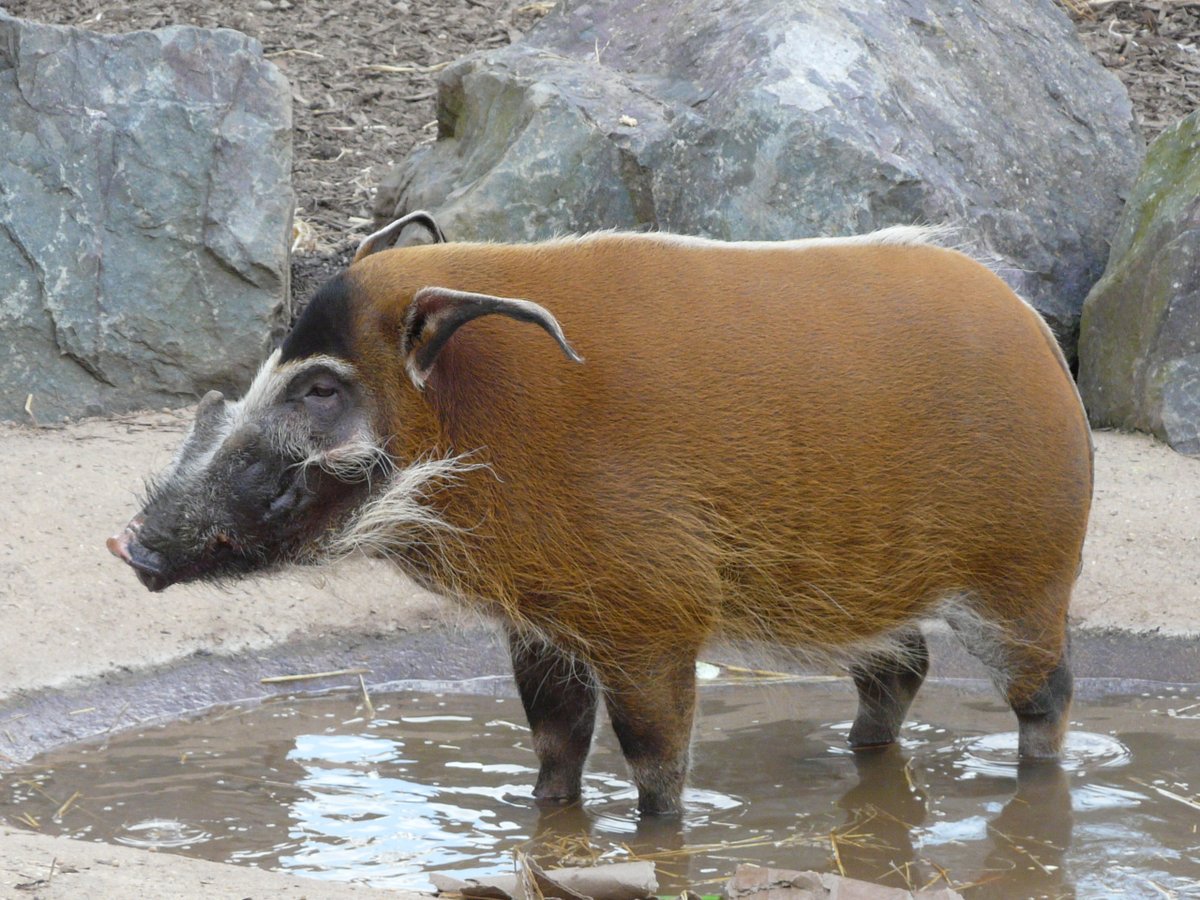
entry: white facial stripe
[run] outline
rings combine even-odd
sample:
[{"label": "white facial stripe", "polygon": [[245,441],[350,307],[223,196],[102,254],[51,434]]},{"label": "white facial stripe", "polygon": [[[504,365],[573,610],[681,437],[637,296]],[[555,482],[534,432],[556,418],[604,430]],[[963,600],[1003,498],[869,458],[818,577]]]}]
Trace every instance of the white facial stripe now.
[{"label": "white facial stripe", "polygon": [[241,399],[228,406],[228,420],[229,426],[226,430],[226,436],[234,430],[236,426],[244,423],[246,412],[260,409],[271,403],[282,389],[278,376],[280,351],[276,350],[261,366],[250,386]]},{"label": "white facial stripe", "polygon": [[234,431],[246,422],[251,411],[260,410],[274,399],[283,388],[278,376],[280,351],[276,350],[261,365],[250,387],[240,400],[226,404],[223,410],[224,418],[215,437],[203,451],[188,461],[187,466],[178,473],[181,477],[192,477],[205,471],[220,448]]},{"label": "white facial stripe", "polygon": [[278,361],[280,351],[276,351],[262,366],[243,398],[231,406],[231,433],[253,418],[258,413],[276,403],[288,384],[298,375],[309,369],[319,367],[330,370],[343,380],[352,381],[357,379],[356,369],[343,359],[326,355],[317,355],[290,361],[281,365]]},{"label": "white facial stripe", "polygon": [[276,350],[262,365],[244,396],[239,401],[227,403],[223,410],[223,420],[217,427],[215,436],[202,451],[183,462],[183,458],[195,434],[195,427],[189,431],[179,452],[163,477],[167,479],[180,478],[192,478],[205,471],[224,443],[239,429],[263,414],[265,410],[278,401],[289,383],[299,374],[311,368],[319,367],[327,369],[349,382],[356,379],[356,369],[343,359],[324,355],[308,357],[279,364],[280,351]]}]

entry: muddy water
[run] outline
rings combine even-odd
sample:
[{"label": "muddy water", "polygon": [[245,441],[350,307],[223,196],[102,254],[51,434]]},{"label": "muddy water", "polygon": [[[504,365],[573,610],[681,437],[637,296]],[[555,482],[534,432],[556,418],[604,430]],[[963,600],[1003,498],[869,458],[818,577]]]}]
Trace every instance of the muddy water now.
[{"label": "muddy water", "polygon": [[992,695],[931,683],[923,689],[898,748],[859,756],[844,750],[854,698],[844,682],[704,683],[693,774],[683,823],[642,821],[610,728],[602,724],[589,766],[583,807],[538,811],[529,797],[536,767],[522,713],[506,679],[473,681],[470,693],[406,689],[373,694],[374,717],[356,694],[281,699],[115,736],[106,744],[61,749],[0,777],[0,818],[10,825],[380,886],[428,888],[428,872],[448,869],[461,877],[511,870],[513,851],[527,852],[547,866],[636,855],[656,859],[662,893],[689,886],[709,892],[741,861],[832,871],[903,887],[950,883],[971,898],[1200,896],[1200,696],[1195,688],[1157,688],[1142,695],[1080,702],[1064,766],[1017,767],[1012,715]]}]

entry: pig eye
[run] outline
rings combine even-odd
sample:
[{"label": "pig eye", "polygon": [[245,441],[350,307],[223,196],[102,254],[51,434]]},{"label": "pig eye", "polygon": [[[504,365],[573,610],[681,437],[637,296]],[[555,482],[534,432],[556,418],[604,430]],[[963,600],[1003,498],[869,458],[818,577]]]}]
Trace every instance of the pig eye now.
[{"label": "pig eye", "polygon": [[319,376],[305,387],[302,399],[306,409],[322,421],[331,416],[336,415],[341,406],[342,387],[336,379],[326,376]]},{"label": "pig eye", "polygon": [[338,378],[328,373],[320,372],[301,377],[291,387],[291,395],[293,402],[302,403],[309,413],[323,420],[338,414],[342,407],[347,388]]}]

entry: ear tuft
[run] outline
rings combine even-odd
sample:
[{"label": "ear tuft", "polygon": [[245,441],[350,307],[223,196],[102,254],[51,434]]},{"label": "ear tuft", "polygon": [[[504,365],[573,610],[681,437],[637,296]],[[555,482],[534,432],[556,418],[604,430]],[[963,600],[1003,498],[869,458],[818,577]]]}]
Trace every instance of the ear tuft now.
[{"label": "ear tuft", "polygon": [[481,316],[496,314],[537,325],[553,337],[567,358],[576,363],[585,361],[567,341],[559,323],[547,309],[530,300],[500,297],[438,287],[427,287],[417,291],[406,315],[402,345],[407,373],[418,390],[422,390],[441,350],[459,327]]}]

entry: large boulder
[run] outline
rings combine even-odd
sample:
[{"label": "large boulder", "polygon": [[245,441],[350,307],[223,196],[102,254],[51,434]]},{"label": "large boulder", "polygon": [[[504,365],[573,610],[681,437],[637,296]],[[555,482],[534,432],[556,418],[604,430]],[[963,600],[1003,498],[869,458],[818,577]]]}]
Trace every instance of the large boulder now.
[{"label": "large boulder", "polygon": [[1054,1],[960,0],[753,0],[656,2],[652,0],[564,1],[520,44],[468,58],[443,72],[439,88],[439,141],[413,154],[382,184],[375,213],[382,219],[416,208],[432,208],[453,238],[526,240],[607,227],[653,228],[730,239],[775,239],[861,232],[896,223],[957,221],[975,250],[995,260],[1005,278],[1046,316],[1070,350],[1085,293],[1103,271],[1110,235],[1144,152],[1125,89],[1081,45],[1068,18]]},{"label": "large boulder", "polygon": [[38,420],[189,402],[210,388],[233,389],[245,384],[269,348],[270,334],[288,321],[288,238],[292,215],[290,94],[287,82],[254,41],[234,31],[176,27],[115,37],[21,21],[0,11],[0,326],[6,350],[0,357],[0,419],[26,419],[26,403]]},{"label": "large boulder", "polygon": [[1149,431],[1183,453],[1200,454],[1200,113],[1193,113],[1162,134],[1152,145],[1118,229],[1106,271],[1086,300],[1081,323],[1079,387],[1093,424]]}]

